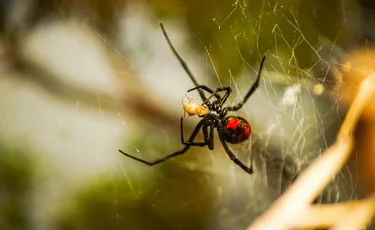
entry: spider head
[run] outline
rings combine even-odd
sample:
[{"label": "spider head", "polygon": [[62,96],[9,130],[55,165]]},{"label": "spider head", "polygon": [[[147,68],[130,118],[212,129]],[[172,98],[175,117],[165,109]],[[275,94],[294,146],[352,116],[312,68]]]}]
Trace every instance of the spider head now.
[{"label": "spider head", "polygon": [[223,128],[222,133],[223,131],[223,136],[225,141],[233,144],[240,143],[248,139],[251,133],[251,127],[249,123],[244,119],[242,117],[236,116],[227,116],[222,122]]}]

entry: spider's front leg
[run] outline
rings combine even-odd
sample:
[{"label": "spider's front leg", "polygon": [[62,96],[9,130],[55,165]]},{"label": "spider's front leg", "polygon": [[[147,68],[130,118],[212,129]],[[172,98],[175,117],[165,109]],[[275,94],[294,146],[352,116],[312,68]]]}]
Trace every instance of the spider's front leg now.
[{"label": "spider's front leg", "polygon": [[208,102],[210,99],[215,93],[215,95],[219,92],[226,91],[226,92],[223,97],[220,101],[220,102],[219,106],[222,107],[224,103],[225,103],[227,99],[230,95],[232,91],[231,87],[225,86],[227,87],[221,87],[216,89],[214,92],[207,100]]},{"label": "spider's front leg", "polygon": [[[164,35],[170,48],[176,57],[187,74],[194,84],[196,86],[200,85],[191,71],[188,65],[185,61],[179,54],[175,48],[170,40],[168,35],[162,23],[160,23],[161,28]],[[202,89],[198,89],[200,97],[201,97],[202,101],[206,101],[206,97]]]},{"label": "spider's front leg", "polygon": [[188,90],[187,92],[190,92],[194,90],[198,90],[202,89],[211,94],[210,97],[204,100],[203,101],[202,105],[207,104],[207,103],[214,95],[218,100],[222,100],[220,95],[218,94],[213,90],[207,86],[202,84]]},{"label": "spider's front leg", "polygon": [[250,88],[242,101],[240,101],[237,105],[228,107],[226,108],[228,112],[229,111],[236,111],[240,109],[247,101],[250,97],[255,91],[258,88],[261,75],[262,74],[263,66],[266,57],[265,55],[261,61],[260,66],[256,80]]}]

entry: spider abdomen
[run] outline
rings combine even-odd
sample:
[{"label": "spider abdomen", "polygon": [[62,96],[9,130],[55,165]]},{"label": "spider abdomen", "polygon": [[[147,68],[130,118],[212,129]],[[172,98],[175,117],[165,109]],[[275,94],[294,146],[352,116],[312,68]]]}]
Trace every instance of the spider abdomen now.
[{"label": "spider abdomen", "polygon": [[244,141],[248,139],[251,133],[251,127],[249,123],[244,119],[242,117],[236,116],[229,116],[224,119],[223,124],[223,137],[226,142],[234,144],[243,142]]}]

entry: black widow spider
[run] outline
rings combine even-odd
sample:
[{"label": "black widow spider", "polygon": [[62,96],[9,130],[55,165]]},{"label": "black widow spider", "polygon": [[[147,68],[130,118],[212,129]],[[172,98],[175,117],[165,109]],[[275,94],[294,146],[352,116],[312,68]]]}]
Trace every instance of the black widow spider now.
[{"label": "black widow spider", "polygon": [[[205,85],[198,84],[197,81],[186,63],[177,52],[171,42],[166,32],[162,23],[160,23],[162,31],[172,51],[194,84],[196,86],[188,91],[198,90],[200,96],[203,102],[201,106],[205,107],[207,111],[204,115],[197,115],[202,118],[196,126],[189,139],[186,141],[183,135],[183,117],[181,117],[180,125],[181,137],[181,142],[185,147],[169,155],[153,161],[147,161],[128,154],[119,149],[119,151],[126,156],[145,164],[151,166],[161,163],[169,159],[185,153],[191,146],[198,146],[203,147],[207,145],[210,150],[214,150],[214,128],[217,128],[217,130],[220,141],[231,160],[249,174],[253,174],[252,163],[249,168],[239,160],[227,146],[226,142],[234,144],[240,143],[248,139],[251,133],[251,128],[249,123],[244,118],[237,116],[227,116],[227,111],[237,111],[242,107],[258,87],[263,66],[265,59],[265,55],[260,64],[260,68],[256,80],[251,87],[241,102],[233,106],[223,107],[224,104],[232,91],[231,87],[221,87],[214,90],[211,89]],[[200,130],[202,129],[204,138],[204,142],[195,142],[194,140]],[[217,93],[225,90],[224,96],[222,97]],[[207,98],[203,91],[210,93],[211,95]],[[217,99],[212,102],[209,101],[213,96]]]}]

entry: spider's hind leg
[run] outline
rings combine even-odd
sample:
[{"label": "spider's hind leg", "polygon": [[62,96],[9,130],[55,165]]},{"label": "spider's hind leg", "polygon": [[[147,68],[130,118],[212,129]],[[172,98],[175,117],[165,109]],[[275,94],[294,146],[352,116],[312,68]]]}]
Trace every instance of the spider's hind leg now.
[{"label": "spider's hind leg", "polygon": [[226,143],[222,134],[222,133],[221,129],[218,129],[218,133],[220,141],[223,146],[225,151],[229,157],[232,161],[246,172],[251,175],[252,173],[253,175],[253,163],[251,160],[251,164],[250,167],[247,166],[239,160],[229,148]]}]

